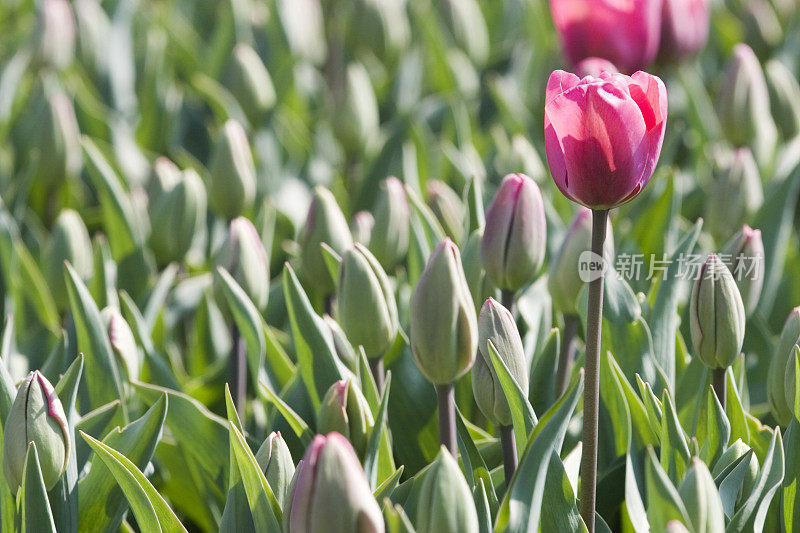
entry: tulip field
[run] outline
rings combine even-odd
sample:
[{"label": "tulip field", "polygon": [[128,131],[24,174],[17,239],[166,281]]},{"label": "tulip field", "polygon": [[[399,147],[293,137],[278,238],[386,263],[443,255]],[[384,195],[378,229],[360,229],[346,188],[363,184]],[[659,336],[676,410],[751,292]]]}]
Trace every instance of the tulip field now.
[{"label": "tulip field", "polygon": [[0,13],[0,533],[92,532],[445,533],[654,532],[729,533],[800,532],[800,2],[779,0],[1,0]]}]

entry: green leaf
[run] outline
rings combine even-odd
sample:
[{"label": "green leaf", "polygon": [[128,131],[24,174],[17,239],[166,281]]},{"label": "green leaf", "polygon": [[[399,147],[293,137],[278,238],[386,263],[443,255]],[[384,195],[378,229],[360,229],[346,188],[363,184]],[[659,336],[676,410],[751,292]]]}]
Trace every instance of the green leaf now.
[{"label": "green leaf", "polygon": [[709,386],[706,391],[706,421],[703,423],[698,423],[698,427],[696,435],[701,446],[700,457],[706,464],[713,465],[728,446],[731,434],[730,424],[720,404],[712,387]]},{"label": "green leaf", "polygon": [[402,464],[392,475],[387,478],[377,487],[373,493],[374,496],[377,501],[382,501],[386,498],[390,497],[399,484],[405,467]]},{"label": "green leaf", "polygon": [[737,386],[732,371],[729,369],[726,374],[726,379],[727,383],[726,390],[726,399],[725,412],[730,423],[731,430],[730,441],[732,442],[740,438],[747,445],[750,441],[750,434],[745,413]]},{"label": "green leaf", "polygon": [[726,529],[728,532],[751,531],[762,531],[773,496],[779,488],[784,477],[784,457],[783,446],[780,431],[775,430],[765,458],[762,464],[761,469],[750,494],[732,518]]},{"label": "green leaf", "polygon": [[325,324],[322,318],[315,313],[309,300],[291,266],[287,262],[283,275],[283,288],[294,340],[300,374],[305,384],[315,410],[319,409],[322,398],[329,387],[336,381],[350,377],[351,373],[338,358],[330,331]]},{"label": "green leaf", "polygon": [[539,354],[533,363],[530,377],[529,398],[534,412],[545,412],[555,401],[555,377],[557,372],[561,340],[561,334],[559,329],[553,328],[550,332]]},{"label": "green leaf", "polygon": [[285,402],[264,384],[260,382],[259,390],[264,400],[274,405],[289,424],[297,436],[301,438],[305,447],[310,444],[313,438],[313,433],[306,422]]},{"label": "green leaf", "polygon": [[[793,411],[793,416],[784,436],[784,452],[786,460],[786,467],[785,476],[782,483],[783,489],[783,518],[786,531],[792,531],[793,524],[800,524],[800,496],[798,489],[800,478],[800,438],[800,372],[795,371],[795,403]],[[795,349],[795,369],[800,368],[800,360]]]},{"label": "green leaf", "polygon": [[81,432],[81,435],[107,467],[118,483],[130,505],[139,526],[145,531],[156,531],[173,532],[186,531],[171,508],[141,471],[127,458],[119,452],[86,434]]},{"label": "green leaf", "polygon": [[[109,432],[112,428],[111,424],[119,418],[121,420],[120,400],[115,400],[84,415],[75,425],[75,430],[83,432],[96,438],[101,438]],[[75,440],[75,453],[78,470],[81,471],[89,457],[91,449],[85,441],[81,440]]]},{"label": "green leaf", "polygon": [[280,506],[275,496],[257,462],[244,437],[233,423],[229,423],[230,439],[231,447],[236,460],[236,464],[243,483],[256,528],[260,531],[280,533],[281,529],[282,513]]},{"label": "green leaf", "polygon": [[[112,349],[106,329],[98,308],[86,286],[70,265],[66,264],[66,279],[72,313],[76,328],[78,350],[85,354],[86,385],[92,409],[117,399],[124,400],[121,380],[115,354]],[[127,420],[127,409],[124,401],[121,405],[123,415]]]},{"label": "green leaf", "polygon": [[691,461],[691,457],[685,433],[680,424],[669,390],[665,389],[663,394],[662,403],[664,407],[660,439],[661,445],[661,467],[669,474],[669,479],[676,480],[682,479]]},{"label": "green leaf", "polygon": [[384,433],[388,427],[387,420],[388,399],[391,386],[391,370],[386,375],[385,383],[380,405],[375,418],[375,424],[370,434],[368,441],[363,462],[365,474],[371,488],[375,490],[379,482],[384,481],[378,478],[380,451],[380,445],[383,440]]},{"label": "green leaf", "polygon": [[492,515],[486,489],[482,478],[478,482],[473,491],[473,495],[478,517],[479,533],[492,533]]},{"label": "green leaf", "polygon": [[331,277],[335,284],[338,284],[339,274],[339,268],[342,260],[341,256],[326,243],[324,242],[320,244],[323,259],[327,269]]},{"label": "green leaf", "polygon": [[649,446],[646,461],[647,517],[653,531],[665,531],[667,523],[671,520],[677,520],[684,524],[690,524],[685,507],[677,490],[661,467],[652,448]]},{"label": "green leaf", "polygon": [[20,501],[21,531],[35,533],[51,531],[55,533],[56,529],[43,479],[35,443],[31,442],[28,447],[23,475],[23,482],[20,488]]},{"label": "green leaf", "polygon": [[493,517],[497,511],[499,504],[490,472],[471,435],[461,412],[457,408],[457,414],[456,419],[460,457],[464,465],[465,476],[469,486],[474,487],[480,482],[486,491],[489,504]]}]

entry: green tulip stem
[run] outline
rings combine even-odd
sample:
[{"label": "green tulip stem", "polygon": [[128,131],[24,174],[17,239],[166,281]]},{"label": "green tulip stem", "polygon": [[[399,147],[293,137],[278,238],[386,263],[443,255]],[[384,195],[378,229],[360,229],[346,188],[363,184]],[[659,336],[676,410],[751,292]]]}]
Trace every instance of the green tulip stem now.
[{"label": "green tulip stem", "polygon": [[385,374],[383,361],[381,356],[377,358],[371,359],[369,360],[371,371],[377,387],[379,393],[383,393],[385,382]]},{"label": "green tulip stem", "polygon": [[508,488],[518,463],[517,450],[512,425],[500,425],[499,430],[504,468],[506,487]]},{"label": "green tulip stem", "polygon": [[568,314],[564,316],[564,327],[561,342],[557,374],[556,382],[555,397],[560,398],[566,390],[569,382],[575,350],[575,344],[574,339],[577,332],[579,321],[579,316]]},{"label": "green tulip stem", "polygon": [[234,399],[238,415],[243,421],[245,413],[247,369],[245,346],[244,340],[237,326],[235,324],[232,328],[232,336],[234,353],[232,359],[233,374],[235,381],[235,397]]},{"label": "green tulip stem", "polygon": [[455,414],[455,406],[454,385],[452,383],[443,385],[436,385],[439,415],[439,432],[440,444],[445,446],[452,456],[456,458],[457,450]]},{"label": "green tulip stem", "polygon": [[712,370],[713,376],[713,389],[724,411],[726,405],[726,380],[727,368],[716,368]]},{"label": "green tulip stem", "polygon": [[501,303],[513,316],[514,312],[515,298],[515,292],[507,289],[502,289],[501,294]]},{"label": "green tulip stem", "polygon": [[[583,403],[583,430],[582,434],[583,450],[581,461],[581,485],[580,512],[589,533],[593,533],[595,528],[595,514],[599,404],[599,369],[604,280],[602,275],[599,275],[589,283],[585,360],[585,383]],[[607,230],[608,210],[593,210],[591,249],[595,258],[603,258],[603,249]]]}]

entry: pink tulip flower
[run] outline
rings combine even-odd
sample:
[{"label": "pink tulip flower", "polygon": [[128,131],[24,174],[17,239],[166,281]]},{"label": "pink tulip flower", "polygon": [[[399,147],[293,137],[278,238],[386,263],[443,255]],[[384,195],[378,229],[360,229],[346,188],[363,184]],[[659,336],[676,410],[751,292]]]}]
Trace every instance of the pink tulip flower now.
[{"label": "pink tulip flower", "polygon": [[709,0],[664,0],[662,13],[661,42],[659,48],[659,59],[666,61],[676,61],[692,56],[701,50],[705,45],[708,37],[709,27]]}]

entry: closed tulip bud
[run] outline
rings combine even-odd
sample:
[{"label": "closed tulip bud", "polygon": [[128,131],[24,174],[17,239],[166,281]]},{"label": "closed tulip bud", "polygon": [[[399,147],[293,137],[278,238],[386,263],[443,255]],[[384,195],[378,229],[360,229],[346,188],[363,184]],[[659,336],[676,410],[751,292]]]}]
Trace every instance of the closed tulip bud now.
[{"label": "closed tulip bud", "polygon": [[767,56],[784,42],[785,38],[781,22],[773,5],[768,0],[748,0],[746,4],[743,19],[745,30],[745,36],[743,40],[751,45],[759,56]]},{"label": "closed tulip bud", "polygon": [[800,343],[800,307],[796,307],[789,314],[785,322],[776,346],[772,353],[768,372],[767,387],[767,395],[773,414],[781,425],[786,426],[791,421],[794,402],[790,404],[787,400],[785,381],[788,365],[794,366],[794,361],[790,360],[794,355],[794,346]]},{"label": "closed tulip bud", "polygon": [[791,414],[793,416],[795,412],[795,399],[797,387],[796,384],[797,375],[796,360],[800,358],[800,346],[796,345],[791,349],[787,362],[787,364],[784,375],[784,392],[787,409]]},{"label": "closed tulip bud", "polygon": [[708,38],[710,9],[709,0],[664,0],[662,10],[661,38],[658,57],[662,62],[678,61],[693,56],[704,47]]},{"label": "closed tulip bud", "polygon": [[75,19],[68,0],[43,0],[39,5],[37,25],[35,36],[38,46],[37,59],[45,65],[60,69],[66,68],[72,62],[75,50],[76,32]]},{"label": "closed tulip bud", "polygon": [[156,198],[161,195],[166,194],[174,188],[180,181],[182,176],[181,171],[175,163],[165,156],[162,156],[157,158],[153,165],[150,181],[148,187],[148,193],[151,197]]},{"label": "closed tulip bud", "polygon": [[353,241],[368,246],[370,239],[375,224],[375,220],[372,214],[367,211],[359,211],[353,215],[350,226]]},{"label": "closed tulip bud", "polygon": [[230,222],[228,237],[219,251],[214,262],[227,270],[252,301],[259,310],[265,310],[268,301],[270,278],[269,259],[260,236],[251,221],[243,217],[238,217]]},{"label": "closed tulip bud", "polygon": [[765,275],[765,267],[764,248],[760,230],[755,230],[746,225],[725,244],[722,250],[721,255],[734,278],[739,289],[747,316],[752,314],[758,303]]},{"label": "closed tulip bud", "polygon": [[665,86],[659,78],[643,72],[638,72],[632,76],[604,73],[598,78],[589,77],[581,79],[573,74],[558,70],[549,77],[545,100],[545,147],[551,173],[558,188],[569,199],[592,209],[611,209],[634,199],[649,182],[659,157],[665,131],[667,114],[667,96]]},{"label": "closed tulip bud", "polygon": [[[715,463],[712,472],[712,476],[716,478],[743,456],[751,452],[751,448],[747,445],[743,443],[741,439],[738,439],[729,446]],[[750,453],[750,457],[748,461],[748,466],[740,493],[744,495],[749,496],[758,476],[760,467],[755,453]]]},{"label": "closed tulip bud", "polygon": [[481,258],[481,243],[484,233],[484,228],[483,226],[473,231],[463,246],[461,255],[462,263],[468,287],[473,298],[473,302],[476,310],[480,309],[486,299],[496,294],[497,288],[486,274]]},{"label": "closed tulip bud", "polygon": [[335,124],[338,129],[338,137],[343,143],[347,151],[353,153],[360,153],[367,149],[379,135],[380,127],[378,104],[369,74],[365,67],[359,63],[352,63],[347,66],[346,77],[346,88],[344,105],[336,107],[340,115]]},{"label": "closed tulip bud", "polygon": [[227,70],[226,84],[242,108],[251,124],[258,125],[270,109],[275,105],[276,95],[271,78],[263,62],[257,52],[250,45],[243,43],[239,43],[234,47]]},{"label": "closed tulip bud", "polygon": [[777,129],[770,113],[769,94],[763,71],[752,49],[745,44],[737,44],[734,48],[733,57],[729,62],[717,96],[716,105],[722,129],[732,143],[737,146],[749,145],[760,167],[765,168],[772,164],[777,140]]},{"label": "closed tulip bud", "polygon": [[794,138],[800,131],[800,86],[792,73],[780,60],[774,59],[767,62],[765,69],[766,79],[769,91],[772,114],[783,138],[788,140]]},{"label": "closed tulip bud", "polygon": [[509,174],[503,180],[493,200],[486,213],[485,231],[481,242],[481,256],[486,273],[499,288],[515,292],[533,280],[541,266],[545,256],[546,230],[545,214],[540,190],[533,180],[524,174]]},{"label": "closed tulip bud", "polygon": [[291,482],[295,472],[295,466],[289,448],[279,432],[273,432],[268,435],[255,455],[256,461],[264,474],[270,487],[273,491],[281,507],[285,506]]},{"label": "closed tulip bud", "polygon": [[150,204],[149,215],[152,230],[148,241],[158,263],[162,265],[175,261],[182,261],[191,247],[196,237],[206,223],[206,190],[200,177],[194,170],[188,169],[182,172],[177,182],[162,194],[155,197]]},{"label": "closed tulip bud", "polygon": [[465,207],[460,197],[448,186],[443,182],[436,180],[427,182],[426,191],[427,204],[439,221],[446,236],[450,237],[454,242],[461,242],[464,232],[464,225]]},{"label": "closed tulip bud", "polygon": [[339,324],[330,315],[325,314],[323,318],[332,335],[337,356],[351,371],[355,372],[357,367],[357,356],[353,347]]},{"label": "closed tulip bud", "polygon": [[290,499],[284,511],[285,528],[288,533],[383,533],[385,529],[382,513],[373,495],[358,459],[349,441],[337,433],[331,433],[326,436],[319,435],[315,437],[297,468]]},{"label": "closed tulip bud", "polygon": [[471,492],[457,461],[443,446],[423,479],[419,495],[415,530],[419,533],[477,533],[479,529],[477,514]]},{"label": "closed tulip bud", "polygon": [[352,384],[350,380],[339,380],[330,387],[323,398],[317,418],[317,432],[323,434],[334,432],[339,433],[350,441],[359,457],[363,457],[366,451],[368,439],[374,425],[374,420],[366,399],[358,387]]},{"label": "closed tulip bud", "polygon": [[107,307],[102,310],[101,314],[108,334],[111,346],[128,380],[138,380],[142,359],[134,337],[129,325],[122,316],[118,309],[114,307]]},{"label": "closed tulip bud", "polygon": [[[566,231],[561,246],[549,266],[548,271],[548,286],[555,308],[567,315],[576,315],[578,298],[584,283],[580,276],[579,269],[580,255],[591,249],[592,211],[581,206]],[[604,254],[607,261],[613,264],[614,250],[614,243],[611,223],[609,218],[604,249]]]},{"label": "closed tulip bud", "polygon": [[72,102],[62,90],[50,90],[45,97],[42,107],[38,109],[41,118],[36,122],[35,128],[30,132],[33,136],[33,147],[37,158],[33,181],[49,184],[55,183],[78,174],[82,164],[82,151],[80,143],[80,133],[74,108]]},{"label": "closed tulip bud", "polygon": [[340,255],[347,249],[352,246],[352,239],[347,222],[332,193],[323,187],[314,187],[313,197],[309,210],[305,226],[299,235],[300,255],[300,264],[299,271],[301,275],[308,283],[313,284],[320,293],[327,295],[333,292],[334,284],[322,254],[321,244],[325,243]]},{"label": "closed tulip bud", "polygon": [[527,395],[529,386],[528,368],[520,335],[511,313],[493,298],[488,298],[484,304],[478,318],[478,346],[479,354],[471,371],[473,393],[478,406],[487,419],[495,425],[509,426],[512,420],[509,406],[493,366],[487,342],[492,343],[522,391]]},{"label": "closed tulip bud", "polygon": [[422,374],[435,385],[450,384],[467,372],[473,365],[477,348],[477,322],[474,305],[466,281],[458,249],[449,238],[445,238],[432,253],[414,290],[411,301],[410,336],[413,357]]},{"label": "closed tulip bud", "polygon": [[348,338],[354,346],[362,346],[368,358],[380,357],[396,337],[398,328],[398,313],[393,291],[388,278],[375,258],[363,245],[355,244],[352,248],[348,249],[343,256],[339,271],[338,298],[338,319]]},{"label": "closed tulip bud", "polygon": [[718,238],[729,235],[746,220],[756,212],[763,202],[763,191],[758,168],[751,152],[748,148],[740,148],[734,151],[729,161],[725,162],[724,166],[714,179],[708,204],[707,219],[709,231]]},{"label": "closed tulip bud", "polygon": [[677,520],[670,520],[666,525],[665,533],[689,533],[689,531],[684,524]]},{"label": "closed tulip bud", "polygon": [[603,72],[614,73],[618,73],[618,70],[615,65],[606,59],[598,57],[588,57],[575,64],[575,74],[582,78],[588,76],[599,77]]},{"label": "closed tulip bud", "polygon": [[370,236],[369,247],[382,266],[387,270],[394,268],[407,254],[410,238],[411,210],[405,189],[401,181],[393,176],[389,176],[380,186],[374,210],[375,223]]},{"label": "closed tulip bud", "polygon": [[14,495],[21,485],[26,456],[30,442],[36,444],[43,480],[47,490],[52,489],[65,470],[71,446],[67,419],[62,404],[49,381],[37,371],[32,371],[18,389],[16,397],[5,421],[3,449],[3,465],[5,477]]},{"label": "closed tulip bud", "polygon": [[611,0],[550,0],[550,7],[554,25],[560,36],[564,53],[571,64],[575,65],[581,60],[587,57],[599,57],[609,60],[623,72],[633,72],[647,67],[654,59],[658,50],[661,30],[661,1],[647,0],[623,3]]},{"label": "closed tulip bud", "polygon": [[745,329],[745,314],[742,300],[735,282],[729,270],[715,254],[711,254],[701,268],[691,294],[690,307],[690,329],[696,356],[708,367],[712,369],[728,368],[741,352]]},{"label": "closed tulip bud", "polygon": [[239,122],[231,119],[226,122],[216,143],[209,168],[210,177],[209,190],[209,201],[211,209],[217,214],[228,219],[232,219],[249,209],[254,202],[256,190],[256,178],[255,167],[249,143],[245,131]]},{"label": "closed tulip bud", "polygon": [[720,532],[725,531],[725,517],[718,489],[706,465],[695,456],[678,489],[679,494],[687,509],[687,514],[693,526],[693,531]]},{"label": "closed tulip bud", "polygon": [[83,280],[88,280],[92,277],[94,268],[92,254],[92,247],[90,237],[87,229],[79,214],[71,209],[64,209],[55,220],[49,242],[45,248],[43,260],[44,272],[51,293],[57,305],[61,308],[66,307],[68,301],[68,297],[64,273],[64,262],[68,261]]}]

